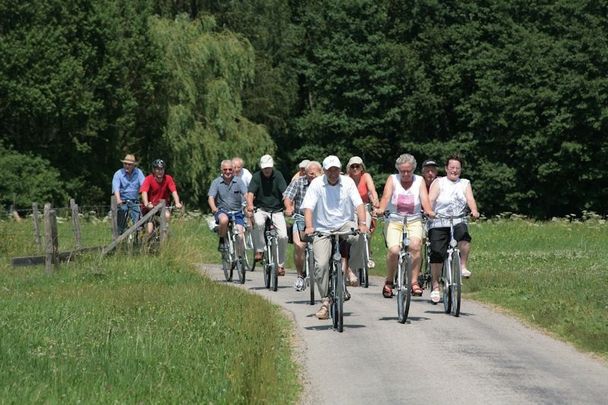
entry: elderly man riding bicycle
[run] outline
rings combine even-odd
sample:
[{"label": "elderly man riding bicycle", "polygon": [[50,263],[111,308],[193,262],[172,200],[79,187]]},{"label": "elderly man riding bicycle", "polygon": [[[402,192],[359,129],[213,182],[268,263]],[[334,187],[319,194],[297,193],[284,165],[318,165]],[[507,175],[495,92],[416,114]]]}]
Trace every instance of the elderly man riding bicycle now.
[{"label": "elderly man riding bicycle", "polygon": [[224,239],[228,229],[229,219],[228,212],[242,211],[234,215],[236,224],[239,228],[239,232],[242,236],[244,223],[244,218],[242,210],[246,202],[246,197],[247,189],[240,177],[236,177],[234,171],[232,160],[223,160],[220,166],[221,172],[220,176],[213,180],[208,192],[208,203],[211,210],[214,215],[215,221],[218,226],[218,234],[220,238],[219,247],[223,247]]},{"label": "elderly man riding bicycle", "polygon": [[[330,155],[323,160],[324,175],[316,178],[312,181],[307,191],[301,206],[304,212],[305,220],[305,235],[312,235],[316,230],[322,233],[336,231],[347,231],[357,227],[364,234],[368,229],[364,221],[360,221],[357,225],[353,220],[355,210],[358,218],[365,218],[365,208],[354,182],[351,178],[340,174],[341,163],[337,156]],[[318,289],[322,299],[322,306],[316,313],[317,319],[328,319],[330,302],[328,290],[329,278],[329,267],[331,251],[331,239],[325,235],[317,235],[312,242],[316,268],[316,278]],[[354,249],[360,248],[358,235],[352,235],[347,237],[346,243],[341,250],[344,256],[348,257],[351,243]]]}]

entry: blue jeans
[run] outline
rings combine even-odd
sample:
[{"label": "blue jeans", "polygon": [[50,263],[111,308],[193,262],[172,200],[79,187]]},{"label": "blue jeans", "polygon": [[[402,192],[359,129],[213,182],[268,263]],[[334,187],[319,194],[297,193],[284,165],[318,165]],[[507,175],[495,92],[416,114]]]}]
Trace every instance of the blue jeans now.
[{"label": "blue jeans", "polygon": [[134,224],[141,218],[141,213],[139,201],[135,200],[125,200],[124,203],[118,206],[117,217],[118,231],[119,235],[125,232],[127,225],[127,216],[131,218],[132,224]]}]

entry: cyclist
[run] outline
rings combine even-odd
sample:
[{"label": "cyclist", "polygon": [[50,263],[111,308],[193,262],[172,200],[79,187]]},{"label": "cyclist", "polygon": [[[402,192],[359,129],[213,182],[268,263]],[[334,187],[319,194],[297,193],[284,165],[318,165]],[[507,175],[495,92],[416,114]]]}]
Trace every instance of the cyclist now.
[{"label": "cyclist", "polygon": [[424,179],[426,186],[428,192],[433,181],[437,178],[438,174],[438,164],[433,160],[428,159],[423,162],[421,170],[421,174]]},{"label": "cyclist", "polygon": [[[362,160],[359,156],[352,156],[346,167],[346,172],[354,181],[364,204],[369,204],[376,210],[379,205],[379,198],[372,178],[370,174],[366,172],[365,166]],[[376,220],[372,216],[370,212],[366,210],[365,222],[370,230],[369,240],[371,246],[371,238],[375,229]],[[351,267],[357,269],[363,268],[363,264],[361,263],[362,255],[355,255],[352,260]],[[358,280],[355,274],[349,268],[349,273],[346,278],[351,286],[358,286]],[[371,258],[371,250],[368,266],[371,268],[375,267],[375,264]],[[359,238],[363,238],[362,234]]]},{"label": "cyclist", "polygon": [[252,176],[251,172],[248,169],[244,168],[244,162],[242,158],[238,157],[233,157],[232,161],[234,172],[234,176],[240,177],[247,188],[251,180]]},{"label": "cyclist", "polygon": [[434,216],[430,203],[425,183],[422,177],[414,174],[417,163],[413,155],[405,153],[399,156],[394,164],[399,173],[391,175],[387,178],[381,201],[379,205],[378,213],[382,214],[388,208],[391,214],[398,214],[392,220],[390,216],[387,230],[386,241],[388,249],[387,258],[387,276],[382,291],[384,298],[391,298],[393,294],[393,282],[398,263],[402,239],[403,224],[399,217],[407,216],[407,235],[410,242],[408,250],[412,258],[412,295],[422,296],[422,290],[418,283],[418,277],[421,265],[421,250],[423,234],[421,207],[430,217]]},{"label": "cyclist", "polygon": [[[462,169],[462,159],[457,155],[450,155],[446,161],[445,169],[446,175],[433,182],[430,192],[430,201],[436,213],[446,216],[459,216],[464,214],[467,206],[471,211],[471,217],[480,218],[476,202],[474,198],[470,181],[460,177]],[[431,299],[434,304],[440,301],[439,281],[443,262],[447,256],[447,250],[450,237],[450,222],[444,219],[437,218],[429,222],[430,260],[431,264],[432,286]],[[468,227],[464,218],[456,218],[454,222],[454,236],[457,241],[460,251],[461,273],[464,278],[470,277],[471,273],[467,268],[468,257],[470,250],[471,237],[468,231]]]},{"label": "cyclist", "polygon": [[[304,212],[305,220],[305,234],[310,235],[316,230],[322,232],[340,231],[344,232],[357,227],[357,224],[353,220],[355,212],[358,218],[365,218],[365,208],[354,182],[350,177],[340,174],[341,162],[337,156],[331,155],[324,159],[323,163],[324,175],[316,178],[312,181],[307,191],[301,206]],[[331,248],[331,239],[326,236],[316,236],[313,241],[313,252],[315,260],[315,276],[322,301],[322,306],[315,314],[318,319],[329,319],[329,279]],[[340,247],[344,257],[349,257],[350,245],[354,245],[353,250],[360,249],[359,236],[353,235],[347,237],[346,242]],[[363,233],[368,231],[365,221],[358,221],[358,227],[359,231]],[[348,263],[345,263],[344,268],[348,268]]]},{"label": "cyclist", "polygon": [[214,215],[215,221],[218,226],[219,244],[218,248],[223,247],[225,237],[228,229],[229,219],[227,212],[236,211],[241,211],[235,215],[235,222],[239,233],[242,235],[244,227],[244,219],[242,209],[246,203],[246,197],[247,189],[241,178],[234,175],[233,160],[223,160],[220,165],[221,171],[220,176],[213,180],[208,192],[208,203],[211,210]]},{"label": "cyclist", "polygon": [[[123,167],[114,173],[112,183],[112,192],[115,196],[118,207],[117,219],[119,235],[125,231],[128,212],[134,224],[139,220],[141,213],[139,205],[139,190],[144,181],[144,175],[140,168],[136,168],[137,162],[133,154],[127,154],[122,161]],[[129,210],[129,205],[132,208]]]},{"label": "cyclist", "polygon": [[[286,182],[282,174],[278,171],[274,169],[274,163],[273,158],[269,155],[263,155],[260,160],[260,170],[255,172],[248,187],[247,198],[247,215],[254,220],[253,238],[254,246],[256,251],[255,256],[256,261],[262,260],[263,254],[265,247],[264,232],[265,222],[267,218],[271,218],[273,223],[277,230],[278,240],[278,248],[279,252],[277,273],[280,277],[285,275],[284,263],[288,240],[285,219],[282,210],[283,207],[282,196],[287,186]],[[254,205],[257,209],[254,215]]]},{"label": "cyclist", "polygon": [[305,159],[303,159],[299,164],[298,167],[298,171],[292,176],[291,181],[293,181],[301,177],[307,176],[306,175],[306,169],[311,160]]},{"label": "cyclist", "polygon": [[[165,174],[166,165],[164,161],[160,159],[155,159],[152,164],[152,173],[146,177],[140,189],[144,210],[144,214],[150,210],[162,200],[169,202],[172,195],[175,207],[179,209],[182,207],[174,180],[170,175]],[[148,221],[147,226],[148,235],[152,233],[154,228],[154,221]],[[166,209],[166,219],[170,220],[170,211]]]},{"label": "cyclist", "polygon": [[[301,205],[311,181],[322,174],[322,168],[320,163],[316,161],[312,161],[307,164],[305,176],[299,177],[291,182],[283,194],[283,201],[285,208],[285,215],[289,217],[296,213],[302,215]],[[302,291],[305,285],[304,280],[303,268],[304,264],[304,252],[307,244],[300,239],[300,231],[304,231],[304,225],[303,221],[296,221],[293,226],[294,261],[298,275],[294,284],[295,291]]]}]

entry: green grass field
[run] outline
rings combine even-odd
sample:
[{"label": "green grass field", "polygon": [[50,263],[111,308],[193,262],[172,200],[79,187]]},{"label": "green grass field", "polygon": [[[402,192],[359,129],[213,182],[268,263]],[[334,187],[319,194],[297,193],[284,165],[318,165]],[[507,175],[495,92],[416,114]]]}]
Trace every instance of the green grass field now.
[{"label": "green grass field", "polygon": [[[294,403],[299,391],[297,369],[292,359],[292,326],[269,301],[240,290],[217,284],[201,276],[194,267],[195,263],[218,261],[218,254],[208,247],[215,243],[215,237],[198,221],[174,223],[170,244],[160,256],[127,256],[118,254],[105,259],[92,255],[61,266],[58,272],[45,276],[42,266],[10,269],[7,256],[27,254],[21,245],[30,243],[19,239],[23,236],[31,237],[31,224],[0,223],[0,231],[7,236],[0,244],[2,255],[0,280],[0,396],[15,403],[57,402],[218,403]],[[107,223],[85,228],[95,234],[110,233]]]},{"label": "green grass field", "polygon": [[[62,264],[58,272],[46,276],[42,266],[10,268],[9,257],[35,254],[31,222],[0,222],[0,285],[0,395],[14,402],[176,402],[241,403],[294,403],[299,395],[298,370],[292,356],[292,326],[280,313],[279,309],[260,297],[210,281],[197,272],[196,263],[219,263],[216,238],[201,219],[174,220],[169,247],[157,256],[127,256],[123,252],[102,260],[96,255],[85,256],[69,264]],[[474,239],[470,263],[473,276],[465,282],[465,297],[496,305],[584,350],[608,358],[608,300],[603,289],[608,285],[608,256],[602,253],[608,237],[603,220],[594,219],[584,222],[556,221],[543,223],[519,220],[497,220],[472,223],[471,230]],[[85,245],[106,243],[111,239],[108,223],[92,221],[82,226]],[[377,264],[373,274],[385,275],[383,239],[379,231],[373,238],[374,258]],[[60,224],[60,246],[71,246],[69,223]]]}]

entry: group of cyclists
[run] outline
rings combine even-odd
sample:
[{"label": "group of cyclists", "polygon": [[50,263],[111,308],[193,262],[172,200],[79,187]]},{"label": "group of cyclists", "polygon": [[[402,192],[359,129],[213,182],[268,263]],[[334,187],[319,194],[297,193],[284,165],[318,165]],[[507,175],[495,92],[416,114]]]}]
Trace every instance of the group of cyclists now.
[{"label": "group of cyclists", "polygon": [[[166,173],[166,163],[161,159],[155,159],[151,165],[151,173],[146,177],[138,166],[138,162],[133,154],[128,154],[121,160],[123,167],[114,172],[112,183],[112,192],[116,200],[118,209],[117,217],[118,231],[121,235],[126,229],[128,215],[134,224],[144,215],[155,207],[162,200],[169,202],[173,197],[174,205],[178,210],[182,207],[174,179]],[[152,234],[154,225],[150,220],[146,225],[148,234]],[[166,210],[166,219],[170,220],[170,211]]]},{"label": "group of cyclists", "polygon": [[[277,273],[281,276],[285,274],[284,266],[288,240],[286,216],[294,218],[293,228],[294,258],[297,274],[294,288],[298,291],[304,290],[303,258],[307,241],[311,236],[315,267],[314,276],[321,299],[321,306],[315,315],[319,319],[329,319],[330,298],[328,292],[331,245],[330,233],[358,230],[358,234],[344,236],[340,249],[345,279],[351,287],[359,284],[353,269],[359,268],[365,241],[362,235],[373,232],[376,218],[386,214],[387,226],[387,277],[382,289],[383,296],[390,299],[393,295],[393,283],[401,241],[402,229],[405,222],[410,243],[408,249],[412,259],[412,295],[422,295],[422,289],[418,282],[421,265],[421,251],[425,236],[429,239],[432,282],[431,301],[435,304],[440,301],[440,279],[442,264],[446,256],[450,237],[450,226],[443,217],[463,215],[468,208],[472,217],[479,217],[470,182],[460,177],[463,160],[457,155],[449,156],[445,163],[445,177],[438,177],[439,164],[432,160],[423,161],[421,175],[414,174],[418,164],[413,155],[405,153],[396,158],[395,166],[397,173],[388,176],[381,199],[377,195],[373,181],[360,157],[354,156],[349,161],[343,174],[341,160],[335,155],[327,156],[322,162],[303,160],[288,185],[281,172],[275,169],[272,155],[263,155],[259,161],[259,170],[251,174],[245,169],[243,160],[238,157],[220,162],[221,175],[212,182],[208,195],[208,202],[218,225],[219,249],[223,249],[229,218],[227,212],[241,211],[234,219],[241,235],[247,223],[253,226],[253,241],[256,262],[262,260],[265,247],[264,226],[269,217],[277,231],[279,248]],[[467,267],[471,239],[465,218],[455,222],[454,233],[460,249],[463,278],[472,274]]]}]

